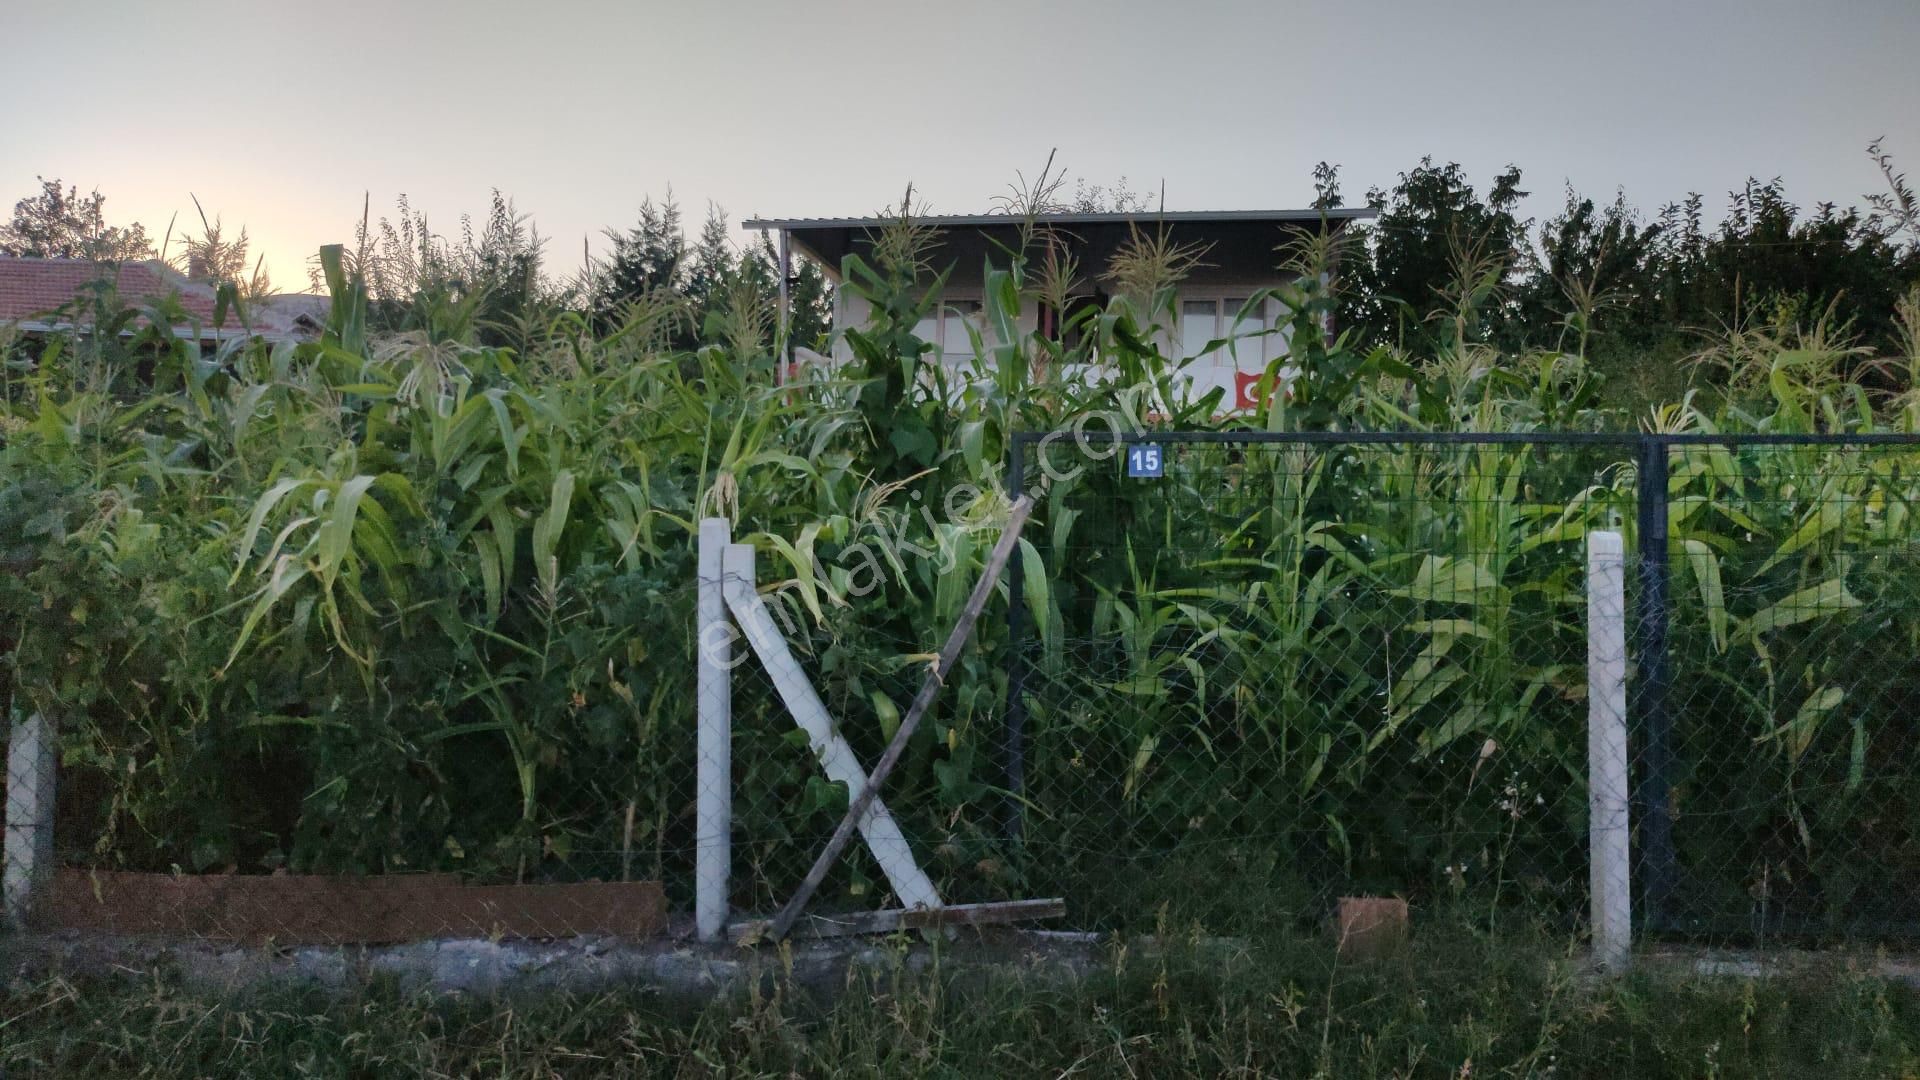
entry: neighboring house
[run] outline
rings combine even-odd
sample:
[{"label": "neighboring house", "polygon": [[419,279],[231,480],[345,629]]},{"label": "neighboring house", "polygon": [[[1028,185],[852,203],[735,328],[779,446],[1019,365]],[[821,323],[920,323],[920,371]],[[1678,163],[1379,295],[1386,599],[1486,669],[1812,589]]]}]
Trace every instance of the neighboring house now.
[{"label": "neighboring house", "polygon": [[298,295],[278,296],[248,305],[245,323],[230,309],[221,325],[215,326],[216,301],[214,287],[190,280],[157,259],[110,264],[78,259],[0,257],[0,326],[10,325],[30,334],[82,329],[90,311],[85,301],[92,286],[110,279],[122,304],[137,306],[175,296],[187,319],[173,328],[177,336],[197,338],[204,346],[234,338],[260,337],[270,340],[308,340],[318,336],[325,323],[328,302],[325,297]]},{"label": "neighboring house", "polygon": [[[1040,219],[1065,239],[1081,277],[1074,304],[1105,305],[1112,286],[1103,278],[1112,259],[1136,230],[1157,235],[1163,228],[1171,242],[1205,248],[1201,262],[1177,288],[1175,324],[1160,344],[1171,354],[1199,358],[1185,370],[1198,394],[1219,386],[1230,408],[1252,408],[1256,379],[1286,351],[1285,332],[1245,337],[1280,324],[1285,315],[1273,299],[1235,321],[1254,294],[1288,283],[1283,248],[1306,233],[1342,230],[1349,222],[1376,216],[1374,209],[1355,208],[1326,210],[1190,211],[1147,213],[1059,213]],[[938,241],[928,260],[935,269],[950,270],[936,303],[917,331],[944,364],[960,368],[974,361],[969,324],[990,344],[993,336],[981,316],[985,264],[1006,265],[1006,251],[1018,247],[1022,220],[1003,215],[922,216],[915,222],[934,231]],[[783,271],[794,247],[817,262],[838,286],[842,261],[850,253],[870,257],[871,241],[889,222],[886,218],[755,219],[742,222],[746,229],[776,231]],[[850,289],[835,289],[833,361],[845,362],[851,356],[837,331],[866,322],[868,304]],[[1029,301],[1018,319],[1022,334],[1060,326],[1058,313],[1040,311]],[[1244,338],[1206,353],[1207,342],[1227,338]]]}]

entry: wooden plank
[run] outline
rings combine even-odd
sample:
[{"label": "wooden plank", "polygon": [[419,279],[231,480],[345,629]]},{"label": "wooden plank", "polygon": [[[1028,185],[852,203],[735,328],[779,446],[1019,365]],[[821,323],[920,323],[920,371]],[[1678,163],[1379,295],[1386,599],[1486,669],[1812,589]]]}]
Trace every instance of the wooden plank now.
[{"label": "wooden plank", "polygon": [[[836,732],[828,711],[790,651],[754,585],[753,552],[749,545],[730,545],[726,554],[726,596],[741,632],[756,653],[795,722],[806,732],[828,778],[847,785],[850,799],[858,800],[867,786],[867,774],[848,743]],[[884,805],[871,799],[857,825],[897,897],[906,906],[940,907],[942,902],[932,882],[917,864],[901,830]]]},{"label": "wooden plank", "polygon": [[798,890],[773,920],[768,931],[775,940],[785,936],[850,840],[852,832],[899,761],[909,741],[944,685],[944,676],[957,661],[1018,540],[1033,507],[1032,497],[1022,494],[1012,504],[1006,524],[932,669],[868,781],[851,799],[849,809]]},{"label": "wooden plank", "polygon": [[[888,909],[839,915],[803,915],[792,930],[793,935],[811,938],[826,938],[974,925],[992,925],[1064,917],[1066,910],[1065,898],[1042,899],[954,905],[932,909]],[[727,935],[737,943],[745,945],[772,939],[770,919],[730,925]]]},{"label": "wooden plank", "polygon": [[123,934],[156,934],[248,943],[305,944],[366,944],[448,937],[558,938],[590,935],[640,939],[658,935],[666,926],[665,896],[658,882],[596,882],[520,885],[463,885],[447,874],[382,875],[359,878],[318,875],[181,875],[63,868],[56,871],[34,917],[35,927]]}]

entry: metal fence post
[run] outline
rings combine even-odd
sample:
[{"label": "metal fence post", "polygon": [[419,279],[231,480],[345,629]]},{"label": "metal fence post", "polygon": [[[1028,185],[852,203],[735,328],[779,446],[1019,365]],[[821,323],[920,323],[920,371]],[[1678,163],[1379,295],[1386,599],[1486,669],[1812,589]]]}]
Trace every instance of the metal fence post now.
[{"label": "metal fence post", "polygon": [[1594,958],[1600,969],[1617,975],[1627,968],[1631,945],[1630,834],[1626,708],[1626,662],[1624,548],[1619,532],[1596,531],[1588,533],[1588,758],[1591,924]]},{"label": "metal fence post", "polygon": [[[1023,835],[1026,707],[1024,697],[1026,666],[1023,641],[1025,617],[1024,588],[1024,561],[1017,549],[1007,569],[1009,597],[1008,634],[1007,706],[1002,755],[1005,782],[1008,793],[1005,829],[1010,840],[1019,841]],[[1024,459],[1028,439],[1025,431],[1012,434],[1006,479],[1007,495],[1011,502],[1024,493],[1025,476]]]},{"label": "metal fence post", "polygon": [[56,758],[53,726],[38,712],[15,724],[10,733],[6,763],[6,785],[4,844],[0,846],[0,860],[3,864],[4,908],[7,924],[18,930],[25,930],[38,892],[52,875]]},{"label": "metal fence post", "polygon": [[697,737],[696,868],[696,932],[701,941],[723,941],[729,909],[731,797],[731,680],[733,631],[724,594],[723,557],[730,540],[729,522],[724,518],[706,518],[700,522],[697,573],[698,578],[696,640],[698,733]]},{"label": "metal fence post", "polygon": [[1666,927],[1677,867],[1673,843],[1670,800],[1671,768],[1671,720],[1668,711],[1670,601],[1669,592],[1669,440],[1651,433],[1641,438],[1638,471],[1638,545],[1642,594],[1637,630],[1638,680],[1636,702],[1644,736],[1644,774],[1639,797],[1643,819],[1643,864],[1646,874],[1644,925],[1652,930]]}]

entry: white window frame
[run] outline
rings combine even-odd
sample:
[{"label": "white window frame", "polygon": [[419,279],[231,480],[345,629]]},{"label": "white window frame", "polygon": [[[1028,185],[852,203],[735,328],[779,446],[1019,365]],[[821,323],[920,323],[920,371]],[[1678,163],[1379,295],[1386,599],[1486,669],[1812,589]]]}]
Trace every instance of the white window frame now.
[{"label": "white window frame", "polygon": [[[1176,340],[1184,342],[1187,302],[1211,302],[1214,310],[1212,330],[1206,340],[1225,339],[1231,329],[1230,324],[1240,307],[1257,293],[1274,287],[1270,285],[1210,286],[1182,288],[1176,296],[1182,325]],[[1219,349],[1210,356],[1211,366],[1246,371],[1262,370],[1277,353],[1271,334]],[[1278,303],[1269,295],[1262,300],[1261,313],[1263,328],[1274,329]],[[1228,300],[1239,301],[1230,312],[1225,306]]]},{"label": "white window frame", "polygon": [[984,295],[982,290],[966,289],[942,290],[927,313],[933,324],[932,338],[922,338],[932,347],[931,352],[943,366],[957,370],[970,364],[974,358],[971,340],[963,334],[957,342],[946,342],[948,326],[948,304],[969,304],[974,309],[963,317],[973,319],[975,326],[989,345],[993,343],[991,332],[984,319]]}]

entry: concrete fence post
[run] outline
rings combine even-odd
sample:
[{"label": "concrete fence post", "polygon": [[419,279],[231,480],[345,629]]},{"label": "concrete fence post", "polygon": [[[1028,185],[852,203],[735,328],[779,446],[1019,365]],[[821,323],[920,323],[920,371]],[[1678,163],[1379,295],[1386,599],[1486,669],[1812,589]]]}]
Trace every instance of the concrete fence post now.
[{"label": "concrete fence post", "polygon": [[3,866],[4,910],[7,924],[14,929],[25,929],[39,890],[52,875],[56,748],[53,725],[37,713],[13,725],[8,742],[5,791],[4,844],[0,857]]},{"label": "concrete fence post", "polygon": [[1590,822],[1590,871],[1592,942],[1596,966],[1613,975],[1625,971],[1630,958],[1632,903],[1631,899],[1628,747],[1626,727],[1626,645],[1623,540],[1618,532],[1598,531],[1588,533],[1588,747]]},{"label": "concrete fence post", "polygon": [[724,941],[729,909],[731,798],[731,675],[734,632],[728,613],[724,587],[724,554],[730,542],[730,525],[726,518],[704,518],[700,524],[697,569],[698,580],[696,638],[697,689],[696,844],[696,933],[701,941]]}]

